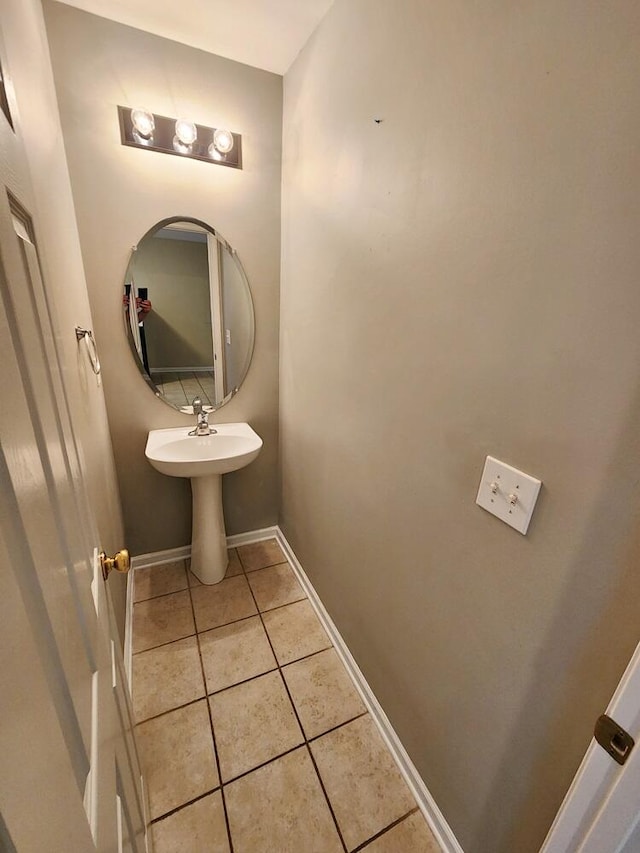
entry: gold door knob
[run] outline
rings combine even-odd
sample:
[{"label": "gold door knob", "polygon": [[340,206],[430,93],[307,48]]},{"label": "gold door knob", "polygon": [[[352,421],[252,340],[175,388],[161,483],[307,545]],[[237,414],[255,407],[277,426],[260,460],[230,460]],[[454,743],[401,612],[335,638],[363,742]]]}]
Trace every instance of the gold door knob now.
[{"label": "gold door knob", "polygon": [[127,549],[121,549],[112,557],[107,557],[106,553],[101,551],[100,558],[103,576],[106,581],[111,571],[115,569],[117,572],[124,573],[129,571],[131,564],[130,556]]}]

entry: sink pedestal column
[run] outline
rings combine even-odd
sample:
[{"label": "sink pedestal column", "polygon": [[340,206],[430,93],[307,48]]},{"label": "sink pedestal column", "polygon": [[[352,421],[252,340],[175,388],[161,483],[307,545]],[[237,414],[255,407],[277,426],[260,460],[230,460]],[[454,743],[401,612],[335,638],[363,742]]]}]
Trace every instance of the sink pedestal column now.
[{"label": "sink pedestal column", "polygon": [[222,475],[214,474],[206,476],[191,478],[192,500],[192,523],[191,570],[203,584],[216,584],[224,578],[228,565],[228,557],[222,501]]}]

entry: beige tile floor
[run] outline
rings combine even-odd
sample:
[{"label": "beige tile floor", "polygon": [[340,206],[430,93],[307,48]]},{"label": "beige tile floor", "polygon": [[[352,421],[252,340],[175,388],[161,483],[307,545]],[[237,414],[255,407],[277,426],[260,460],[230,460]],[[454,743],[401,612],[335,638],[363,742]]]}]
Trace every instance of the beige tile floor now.
[{"label": "beige tile floor", "polygon": [[215,399],[214,376],[213,371],[207,372],[195,372],[187,371],[179,373],[166,373],[153,371],[152,380],[165,399],[177,407],[190,405],[196,396],[200,397],[205,404],[213,405]]},{"label": "beige tile floor", "polygon": [[203,586],[182,561],[135,571],[133,701],[151,811],[153,840],[158,853],[441,853],[385,745],[275,539],[231,549],[227,577],[217,586]]}]

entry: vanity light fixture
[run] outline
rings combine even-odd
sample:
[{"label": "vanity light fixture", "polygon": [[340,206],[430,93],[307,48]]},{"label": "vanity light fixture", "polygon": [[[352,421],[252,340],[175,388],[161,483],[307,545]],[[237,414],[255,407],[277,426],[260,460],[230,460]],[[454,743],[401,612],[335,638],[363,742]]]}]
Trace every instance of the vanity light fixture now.
[{"label": "vanity light fixture", "polygon": [[196,126],[194,123],[184,119],[178,119],[175,124],[175,135],[178,141],[184,146],[190,147],[196,140],[198,135]]},{"label": "vanity light fixture", "polygon": [[234,142],[232,133],[225,129],[216,129],[213,136],[213,145],[216,150],[222,154],[228,154],[233,148]]},{"label": "vanity light fixture", "polygon": [[144,108],[131,109],[131,122],[136,133],[143,139],[148,140],[153,136],[153,132],[155,128],[155,123],[153,114]]},{"label": "vanity light fixture", "polygon": [[121,134],[121,141],[123,145],[200,160],[205,162],[242,169],[242,136],[223,128],[216,128],[200,125],[184,118],[175,119],[155,114],[146,109],[118,106],[118,111]]}]

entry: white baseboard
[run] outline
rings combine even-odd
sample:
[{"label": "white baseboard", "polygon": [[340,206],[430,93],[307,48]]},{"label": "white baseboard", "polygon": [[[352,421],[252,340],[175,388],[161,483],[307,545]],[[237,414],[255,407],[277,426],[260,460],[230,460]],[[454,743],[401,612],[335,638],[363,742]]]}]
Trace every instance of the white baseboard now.
[{"label": "white baseboard", "polygon": [[160,551],[136,556],[132,558],[131,563],[132,569],[144,568],[176,561],[189,558],[191,551],[190,545],[185,545],[177,548]]},{"label": "white baseboard", "polygon": [[192,366],[170,367],[155,367],[150,370],[151,375],[162,373],[182,373],[186,372],[201,373],[206,373],[210,374],[214,372],[214,365],[209,366]]},{"label": "white baseboard", "polygon": [[[176,548],[144,554],[132,557],[131,564],[133,569],[144,568],[190,558],[191,549],[190,544]],[[271,538],[277,538],[279,531],[278,526],[264,528],[238,534],[227,536],[227,547],[231,548]]]},{"label": "white baseboard", "polygon": [[[327,633],[387,746],[424,817],[444,853],[465,853],[401,742],[392,725],[328,613],[283,533],[278,526],[274,526],[227,537],[228,548],[272,538],[277,539],[322,625]],[[188,558],[190,554],[190,546],[133,557],[132,564],[134,569],[146,567]],[[135,574],[131,571],[128,583],[125,634],[125,664],[130,683],[131,677],[131,640]]]},{"label": "white baseboard", "polygon": [[126,595],[124,638],[124,666],[130,695],[132,695],[132,651],[133,629],[133,605],[135,590],[135,572],[130,570],[127,576]]},{"label": "white baseboard", "polygon": [[227,546],[231,548],[272,538],[278,538],[280,531],[277,525],[231,536],[227,536]]},{"label": "white baseboard", "polygon": [[327,633],[387,746],[430,828],[444,853],[465,853],[436,803],[401,742],[393,727],[335,625],[330,617],[282,531],[278,528],[277,538],[322,625]]}]

